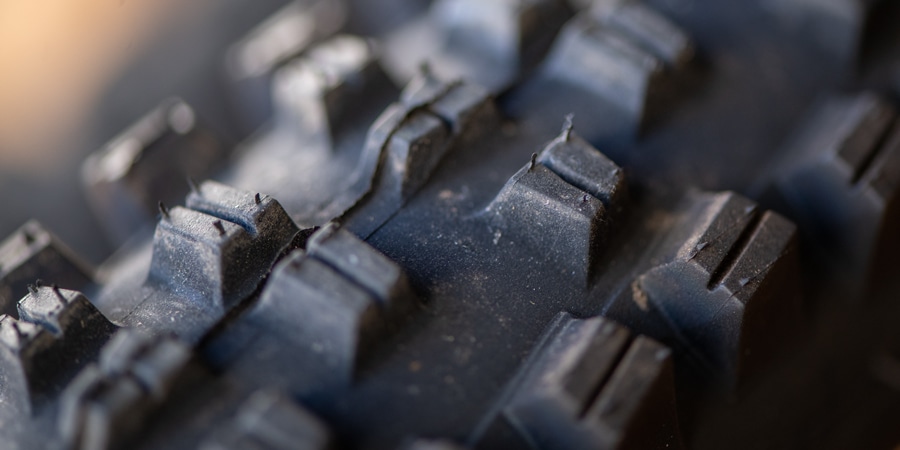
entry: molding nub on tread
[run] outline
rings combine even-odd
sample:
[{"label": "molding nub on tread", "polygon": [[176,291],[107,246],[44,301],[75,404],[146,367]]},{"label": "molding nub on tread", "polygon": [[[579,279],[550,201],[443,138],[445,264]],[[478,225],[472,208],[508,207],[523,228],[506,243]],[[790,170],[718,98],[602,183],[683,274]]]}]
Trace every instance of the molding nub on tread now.
[{"label": "molding nub on tread", "polygon": [[857,282],[863,282],[873,269],[879,253],[896,229],[898,209],[897,201],[900,190],[900,129],[897,125],[895,108],[874,94],[865,93],[859,95],[834,97],[821,106],[802,127],[787,148],[785,166],[779,170],[774,186],[773,199],[826,249],[837,252],[837,258],[843,260],[842,270],[851,269]]},{"label": "molding nub on tread", "polygon": [[752,201],[730,192],[715,194],[703,194],[684,212],[685,222],[675,228],[669,239],[685,239],[670,262],[658,266],[638,277],[625,295],[633,310],[630,320],[622,317],[623,323],[637,323],[632,327],[665,343],[681,355],[688,354],[721,375],[726,386],[738,382],[750,372],[755,372],[782,342],[788,330],[800,328],[799,262],[797,257],[796,226],[781,216],[769,211],[762,211]]},{"label": "molding nub on tread", "polygon": [[625,188],[624,172],[596,149],[572,132],[570,121],[561,136],[549,144],[510,179],[487,208],[492,226],[497,228],[500,236],[534,247],[577,277],[586,280],[596,260],[611,217],[608,211],[619,211],[622,207]]},{"label": "molding nub on tread", "polygon": [[278,202],[270,197],[234,189],[218,183],[207,181],[187,197],[187,207],[178,207],[168,210],[157,226],[153,246],[153,256],[148,281],[151,285],[165,286],[181,298],[198,300],[218,314],[223,313],[253,292],[276,260],[292,242],[299,230]]},{"label": "molding nub on tread", "polygon": [[133,126],[111,141],[101,150],[88,157],[82,168],[82,181],[86,187],[91,205],[110,238],[115,244],[121,244],[141,228],[152,223],[157,214],[157,205],[160,200],[171,205],[181,200],[188,190],[187,176],[202,178],[210,175],[224,159],[229,151],[212,132],[203,127],[192,108],[181,100],[172,99],[165,102],[138,121]]},{"label": "molding nub on tread", "polygon": [[257,239],[259,245],[267,248],[270,253],[276,247],[284,247],[296,234],[299,230],[281,206],[278,201],[267,195],[232,188],[226,185],[211,181],[206,181],[188,195],[186,202],[187,208],[239,225],[250,235]]},{"label": "molding nub on tread", "polygon": [[608,211],[619,211],[623,206],[626,195],[626,185],[624,177],[624,171],[595,148],[575,133],[572,129],[571,116],[566,121],[563,132],[560,137],[548,144],[538,156],[537,162],[547,167],[566,182],[600,200]]},{"label": "molding nub on tread", "polygon": [[535,448],[597,448],[608,449],[631,448],[680,448],[682,444],[676,413],[672,364],[669,350],[657,342],[642,336],[633,336],[627,329],[604,318],[577,319],[566,313],[561,313],[556,318],[511,385],[502,410],[503,417]]},{"label": "molding nub on tread", "polygon": [[79,449],[114,448],[128,442],[144,425],[144,421],[167,400],[173,391],[182,388],[194,379],[195,369],[190,350],[175,339],[166,337],[151,337],[129,330],[122,330],[103,348],[99,362],[84,369],[65,391],[61,400],[58,427],[63,440],[70,448]]},{"label": "molding nub on tread", "polygon": [[299,448],[311,450],[321,450],[332,448],[333,438],[329,429],[318,418],[283,395],[272,391],[256,391],[239,408],[235,417],[213,431],[200,447],[204,450],[222,450],[244,448],[263,448],[275,450],[286,450]]},{"label": "molding nub on tread", "polygon": [[32,220],[26,223],[0,244],[0,313],[16,316],[16,301],[27,293],[27,286],[41,279],[65,288],[80,289],[93,280],[93,269],[74,255],[64,244],[46,230],[37,222]]},{"label": "molding nub on tread", "polygon": [[276,267],[251,317],[255,323],[293,343],[297,350],[321,361],[335,377],[332,381],[347,382],[352,378],[357,362],[384,331],[397,321],[401,320],[416,304],[406,276],[396,264],[348,232],[329,225],[312,236],[309,241],[309,252],[296,251]]},{"label": "molding nub on tread", "polygon": [[20,320],[5,314],[0,316],[0,376],[4,381],[2,388],[7,395],[19,396],[14,400],[8,399],[20,411],[30,411],[39,407],[65,385],[80,367],[91,359],[95,352],[116,329],[81,293],[52,287],[32,287],[32,292],[17,303]]}]

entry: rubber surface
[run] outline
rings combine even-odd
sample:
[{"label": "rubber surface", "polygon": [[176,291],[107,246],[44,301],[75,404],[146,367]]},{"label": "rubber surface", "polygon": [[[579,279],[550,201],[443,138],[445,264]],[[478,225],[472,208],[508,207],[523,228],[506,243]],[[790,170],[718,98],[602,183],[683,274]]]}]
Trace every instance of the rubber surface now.
[{"label": "rubber surface", "polygon": [[[385,2],[294,1],[212,52],[220,64],[186,75],[177,92],[138,74],[124,76],[116,88],[160,93],[156,104],[84,161],[80,179],[113,252],[94,270],[36,222],[29,222],[0,245],[0,439],[13,448],[889,448],[900,441],[900,345],[897,270],[900,163],[896,116],[900,37],[888,18],[900,19],[900,9],[889,2],[838,0],[760,2],[595,0]],[[215,77],[220,95],[199,94],[195,87]]]}]

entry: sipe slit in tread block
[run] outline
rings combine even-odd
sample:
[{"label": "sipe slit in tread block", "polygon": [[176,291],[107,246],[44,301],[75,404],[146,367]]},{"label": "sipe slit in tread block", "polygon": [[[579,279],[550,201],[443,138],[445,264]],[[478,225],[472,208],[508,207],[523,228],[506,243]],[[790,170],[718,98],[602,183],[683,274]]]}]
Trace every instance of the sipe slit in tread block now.
[{"label": "sipe slit in tread block", "polygon": [[154,236],[153,257],[148,281],[153,284],[163,286],[186,298],[196,298],[222,313],[252,293],[275,261],[292,242],[299,230],[276,200],[268,196],[237,190],[215,182],[206,182],[188,196],[187,207],[178,207],[164,211]]},{"label": "sipe slit in tread block", "polygon": [[352,184],[319,212],[317,222],[325,222],[338,218],[347,223],[354,233],[364,237],[372,233],[424,186],[443,159],[455,149],[482,138],[487,132],[495,130],[500,121],[500,115],[489,93],[478,86],[460,82],[446,82],[435,76],[428,67],[423,67],[420,75],[410,82],[401,94],[399,101],[388,107],[369,129],[363,153],[351,177]]},{"label": "sipe slit in tread block", "polygon": [[772,211],[764,211],[752,201],[731,192],[690,195],[683,222],[671,232],[668,239],[681,242],[674,255],[659,257],[666,261],[639,276],[624,293],[619,306],[626,305],[627,313],[613,313],[617,320],[672,347],[685,369],[691,359],[725,386],[735,386],[759,371],[783,343],[785,337],[801,330],[802,320],[796,228],[790,221]]},{"label": "sipe slit in tread block", "polygon": [[61,399],[57,425],[61,438],[67,447],[77,449],[121,448],[134,441],[135,437],[160,406],[197,380],[198,370],[187,347],[173,338],[160,336],[153,337],[131,330],[122,330],[102,350],[99,363],[87,366],[66,389]]},{"label": "sipe slit in tread block", "polygon": [[[681,448],[682,444],[676,412],[672,363],[669,349],[644,336],[635,336],[627,329],[604,318],[577,319],[566,313],[560,313],[548,327],[543,337],[507,389],[507,393],[501,401],[501,415],[494,420],[506,421],[523,439],[519,443],[532,448],[607,449],[634,448]],[[491,436],[484,436],[478,448],[501,445],[515,445],[511,442],[490,441]]]},{"label": "sipe slit in tread block", "polygon": [[890,259],[900,244],[894,236],[899,221],[900,207],[897,203],[900,190],[900,129],[897,125],[895,108],[885,100],[871,93],[831,97],[816,109],[786,146],[785,156],[772,181],[767,194],[770,201],[799,223],[810,237],[830,255],[840,269],[840,276],[850,277],[853,290],[859,291],[867,281],[872,281],[881,267],[891,267]]},{"label": "sipe slit in tread block", "polygon": [[112,291],[105,294],[126,298],[118,300],[123,307],[116,309],[117,320],[126,326],[138,328],[152,334],[172,333],[187,342],[196,343],[234,308],[255,294],[276,262],[292,249],[303,245],[308,232],[301,232],[277,201],[267,195],[238,190],[219,183],[208,181],[196,187],[187,200],[187,207],[168,208],[160,204],[160,219],[152,242],[147,249],[148,266],[139,288],[134,291]]},{"label": "sipe slit in tread block", "polygon": [[2,388],[6,407],[14,408],[22,414],[33,413],[51,401],[80,368],[95,358],[99,349],[116,330],[116,326],[111,323],[79,292],[61,289],[55,287],[31,286],[31,292],[18,303],[19,320],[6,314],[0,316],[0,351],[2,355],[0,369],[4,382]]},{"label": "sipe slit in tread block", "polygon": [[311,236],[307,252],[295,251],[275,268],[259,302],[249,316],[249,320],[261,330],[289,344],[292,355],[319,367],[309,373],[322,371],[324,382],[344,384],[352,380],[358,364],[385,333],[390,331],[414,311],[417,303],[406,277],[397,265],[348,232],[329,225]]}]

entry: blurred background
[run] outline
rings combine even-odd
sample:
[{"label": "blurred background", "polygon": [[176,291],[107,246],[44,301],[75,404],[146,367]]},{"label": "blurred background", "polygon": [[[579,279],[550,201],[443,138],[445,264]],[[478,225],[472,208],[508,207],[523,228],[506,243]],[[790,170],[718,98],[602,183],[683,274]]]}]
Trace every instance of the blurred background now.
[{"label": "blurred background", "polygon": [[[226,65],[228,50],[274,12],[292,2],[284,0],[0,0],[0,206],[0,239],[34,217],[91,263],[98,264],[114,251],[89,207],[81,181],[82,161],[167,98],[177,94],[190,104],[208,127],[229,144],[247,139],[249,132],[241,123]],[[678,169],[675,160],[686,160],[684,152],[669,152],[665,141],[643,153],[655,161],[635,161],[650,167],[672,167],[675,176],[689,176],[689,182],[719,189],[741,186],[738,176],[721,184],[700,179],[714,172],[708,167],[728,167],[749,177],[765,158],[750,152],[728,152],[740,144],[772,153],[805,114],[817,91],[874,89],[895,98],[900,90],[900,1],[884,1],[870,23],[860,57],[862,70],[850,84],[840,81],[842,76],[802,58],[810,52],[775,34],[764,36],[750,26],[734,27],[732,22],[708,23],[707,13],[739,23],[758,21],[768,25],[771,21],[740,12],[741,0],[696,2],[692,0],[647,0],[670,11],[689,11],[680,16],[700,44],[699,72],[719,70],[717,78],[703,72],[678,114],[685,120],[678,123],[706,149],[696,152],[696,171]],[[380,37],[427,10],[431,0],[349,0],[340,20],[346,33]],[[697,133],[695,117],[707,118],[722,110],[735,118],[734,128],[713,130],[716,140]],[[836,356],[836,364],[819,373],[839,373],[845,362]],[[889,379],[900,380],[899,367],[890,366]],[[688,116],[692,106],[706,115]],[[857,414],[861,422],[872,421],[867,415]],[[755,161],[732,161],[741,155]],[[297,0],[305,4],[330,0]],[[877,417],[888,422],[892,418],[883,414]],[[835,314],[844,321],[844,309]],[[848,331],[838,339],[850,340]],[[573,5],[588,1],[569,0]]]},{"label": "blurred background", "polygon": [[[111,251],[90,213],[79,180],[80,163],[89,154],[173,92],[185,92],[188,97],[216,99],[218,86],[189,87],[198,73],[222,72],[222,47],[284,2],[276,0],[176,1],[81,0],[64,2],[40,0],[0,2],[0,204],[4,205],[0,221],[0,235],[7,235],[31,217],[38,219],[84,257],[96,263]],[[229,128],[221,113],[213,118],[226,133]],[[210,113],[224,110],[208,100],[203,102]]]},{"label": "blurred background", "polygon": [[[0,236],[7,235],[31,217],[38,220],[88,260],[97,264],[113,250],[90,212],[78,177],[82,161],[165,99],[177,94],[186,100],[210,128],[230,144],[242,141],[248,133],[235,115],[235,101],[225,68],[228,49],[274,12],[291,2],[284,0],[196,0],[188,2],[169,0],[31,0],[0,2],[0,205]],[[381,37],[429,8],[430,0],[348,0],[341,19],[344,32]],[[790,55],[772,55],[763,47],[737,40],[723,47],[746,47],[759,66],[749,73],[741,64],[755,64],[752,60],[741,62],[722,57],[721,70],[743,71],[749,81],[765,76],[786,79],[785,67],[802,67],[803,61],[790,62]],[[887,12],[874,13],[867,34],[897,34],[898,2],[881,2]],[[883,86],[885,79],[900,80],[899,64],[868,64],[859,84]],[[863,46],[862,60],[892,61],[897,49],[877,46],[895,39],[866,39],[877,44]],[[697,10],[694,0],[656,0],[672,12]],[[783,102],[789,117],[799,117],[804,111],[795,100]],[[808,70],[816,75],[815,84],[824,84],[836,74]],[[723,34],[722,28],[707,24],[693,31],[701,38],[704,27]],[[799,98],[805,95],[790,91],[776,93],[780,98]],[[724,3],[721,11],[708,13],[729,17]],[[758,18],[734,16],[735,20],[752,22]],[[315,4],[315,0],[300,0],[299,4]],[[778,126],[785,131],[791,128],[787,122]],[[788,88],[790,83],[769,83]]]},{"label": "blurred background", "polygon": [[[172,0],[71,0],[0,1],[0,205],[0,236],[6,236],[32,217],[38,220],[89,261],[98,263],[112,251],[88,207],[78,176],[83,159],[159,104],[160,100],[177,94],[194,107],[210,128],[232,142],[242,139],[232,112],[226,84],[225,57],[229,47],[276,10],[288,4],[287,0],[199,0],[187,2]],[[350,2],[346,30],[372,36],[406,19],[398,10],[414,15],[428,6],[424,1],[409,0],[367,1]]]}]

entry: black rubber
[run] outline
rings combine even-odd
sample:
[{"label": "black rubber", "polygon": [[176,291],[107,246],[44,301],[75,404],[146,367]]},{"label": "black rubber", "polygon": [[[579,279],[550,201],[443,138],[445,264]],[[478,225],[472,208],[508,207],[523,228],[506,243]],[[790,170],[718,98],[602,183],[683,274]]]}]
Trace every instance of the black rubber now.
[{"label": "black rubber", "polygon": [[[81,182],[103,231],[85,235],[79,246],[96,245],[101,233],[116,250],[94,269],[35,221],[29,222],[0,245],[0,448],[408,448],[412,449],[499,448],[890,448],[900,442],[900,303],[900,227],[900,137],[896,117],[900,8],[888,1],[840,0],[721,1],[589,0],[449,0],[394,2],[296,0],[219,48],[215,71],[194,70],[176,92],[142,76],[124,76],[118,86],[160,93],[157,105],[84,161]],[[217,76],[219,95],[197,95],[194,87]]]}]

